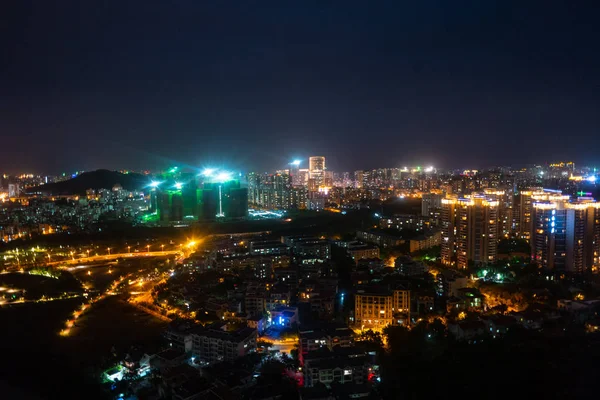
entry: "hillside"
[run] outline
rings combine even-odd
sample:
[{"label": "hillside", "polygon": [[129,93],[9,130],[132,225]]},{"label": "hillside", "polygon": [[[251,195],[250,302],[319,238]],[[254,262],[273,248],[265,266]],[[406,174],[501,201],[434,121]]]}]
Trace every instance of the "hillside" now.
[{"label": "hillside", "polygon": [[114,185],[118,183],[126,190],[139,190],[145,187],[149,183],[149,178],[143,175],[131,173],[127,174],[123,174],[119,172],[106,170],[99,170],[83,173],[72,179],[60,182],[48,184],[32,188],[27,189],[28,193],[40,192],[51,195],[58,195],[77,194],[84,195],[87,189],[112,189]]}]

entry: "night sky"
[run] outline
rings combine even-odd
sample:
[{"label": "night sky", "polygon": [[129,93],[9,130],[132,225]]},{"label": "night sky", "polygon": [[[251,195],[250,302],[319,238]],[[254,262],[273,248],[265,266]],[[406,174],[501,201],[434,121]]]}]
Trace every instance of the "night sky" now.
[{"label": "night sky", "polygon": [[451,167],[475,167],[542,162],[564,159],[600,165],[600,45],[599,10],[594,1],[454,1],[269,1],[167,0],[159,1],[5,0],[0,11],[0,133],[0,171],[49,173],[99,168],[157,169],[174,163],[193,166],[215,165],[243,170],[275,170],[295,158],[326,155],[330,169],[343,170],[423,164]]}]

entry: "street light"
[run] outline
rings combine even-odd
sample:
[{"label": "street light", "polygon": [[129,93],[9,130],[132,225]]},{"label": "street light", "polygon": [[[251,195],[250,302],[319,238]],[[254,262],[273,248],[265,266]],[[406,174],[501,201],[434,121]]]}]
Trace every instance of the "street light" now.
[{"label": "street light", "polygon": [[164,244],[161,244],[161,251],[165,252],[164,251]]},{"label": "street light", "polygon": [[130,247],[132,246],[128,246],[128,253],[132,253],[130,251]]},{"label": "street light", "polygon": [[90,251],[88,248],[87,253],[87,258],[91,257],[90,256]]},{"label": "street light", "polygon": [[147,252],[149,252],[150,245],[147,245]]},{"label": "street light", "polygon": [[111,253],[111,248],[109,247],[108,249],[107,247],[108,255],[112,254]]}]

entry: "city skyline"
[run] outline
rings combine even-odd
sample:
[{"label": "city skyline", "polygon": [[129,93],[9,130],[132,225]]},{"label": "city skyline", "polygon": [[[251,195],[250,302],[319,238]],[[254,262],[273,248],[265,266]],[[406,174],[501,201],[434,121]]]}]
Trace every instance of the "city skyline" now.
[{"label": "city skyline", "polygon": [[235,8],[223,4],[171,3],[159,2],[138,7],[135,2],[81,5],[68,0],[59,4],[39,3],[31,11],[25,2],[11,2],[6,14],[11,16],[3,40],[9,62],[2,65],[3,92],[0,103],[4,149],[0,170],[12,172],[14,168],[36,171],[46,168],[55,172],[106,167],[120,169],[160,169],[175,162],[192,165],[204,160],[217,164],[233,160],[253,171],[284,163],[300,155],[325,154],[338,171],[420,163],[450,168],[480,168],[490,164],[541,163],[550,157],[596,163],[595,147],[599,145],[596,83],[600,57],[589,50],[595,46],[594,13],[586,8],[510,1],[499,4],[475,2],[465,11],[451,3],[434,2],[406,5],[396,3],[366,6],[363,2],[290,5],[275,3]]},{"label": "city skyline", "polygon": [[7,362],[0,363],[0,397],[13,399],[164,400],[432,399],[461,396],[504,399],[533,392],[540,398],[592,398],[600,368],[591,361],[600,356],[600,118],[599,6],[592,2],[434,0],[416,2],[304,1],[42,1],[12,0],[3,7],[0,109],[0,350]]}]

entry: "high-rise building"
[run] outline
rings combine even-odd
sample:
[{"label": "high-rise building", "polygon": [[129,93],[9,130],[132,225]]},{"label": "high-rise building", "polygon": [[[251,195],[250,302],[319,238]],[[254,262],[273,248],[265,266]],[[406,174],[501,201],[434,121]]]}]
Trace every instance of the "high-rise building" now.
[{"label": "high-rise building", "polygon": [[355,171],[354,174],[355,187],[358,188],[363,188],[364,186],[364,171],[360,170],[359,171]]},{"label": "high-rise building", "polygon": [[183,200],[180,190],[167,190],[163,191],[161,190],[156,192],[157,204],[157,211],[159,220],[163,222],[182,221],[183,219]]},{"label": "high-rise building", "polygon": [[306,188],[302,186],[293,186],[291,182],[293,177],[286,173],[268,174],[249,173],[247,178],[248,180],[248,187],[249,203],[254,206],[260,208],[285,210],[290,209],[302,209],[306,207]]},{"label": "high-rise building", "polygon": [[442,200],[443,196],[441,194],[427,193],[422,195],[422,200],[421,215],[430,217],[434,216],[440,212],[442,204]]},{"label": "high-rise building", "polygon": [[514,196],[512,190],[506,190],[494,188],[489,188],[484,190],[485,195],[491,199],[498,201],[499,205],[499,236],[507,238],[514,232],[513,219],[513,208]]},{"label": "high-rise building", "polygon": [[531,189],[520,191],[518,197],[518,218],[515,218],[515,228],[516,232],[519,237],[529,241],[531,238],[531,234],[533,226],[532,214],[533,210],[533,203],[538,196],[543,196],[545,192],[542,188],[531,188]]},{"label": "high-rise building", "polygon": [[532,259],[539,267],[560,273],[580,274],[591,271],[597,271],[599,266],[600,242],[600,203],[588,198],[580,199],[576,202],[570,202],[562,195],[554,195],[547,199],[533,202],[533,216],[534,228],[531,241],[532,253]]},{"label": "high-rise building", "polygon": [[8,197],[12,198],[19,197],[20,193],[20,185],[17,183],[9,183],[8,186]]},{"label": "high-rise building", "polygon": [[299,167],[301,163],[301,161],[300,160],[296,160],[291,163],[290,164],[289,174],[291,177],[291,184],[294,186],[300,186],[304,185],[304,182],[302,174],[300,173],[300,169]]},{"label": "high-rise building", "polygon": [[447,198],[441,200],[442,207],[441,216],[442,239],[441,246],[441,260],[444,265],[455,265],[455,251],[456,229],[456,207],[458,200],[457,198],[448,196]]},{"label": "high-rise building", "polygon": [[325,180],[325,172],[326,166],[325,161],[325,157],[321,156],[313,156],[309,158],[309,179],[314,181],[313,185],[318,188],[324,186]]},{"label": "high-rise building", "polygon": [[220,182],[205,182],[202,191],[202,219],[209,220],[223,218],[232,219],[248,217],[248,189],[240,186],[240,181],[231,179]]},{"label": "high-rise building", "polygon": [[447,198],[442,200],[442,262],[447,265],[454,265],[458,268],[465,269],[471,261],[477,265],[491,264],[497,262],[497,245],[499,237],[499,202],[482,195],[472,195],[465,198]]}]

